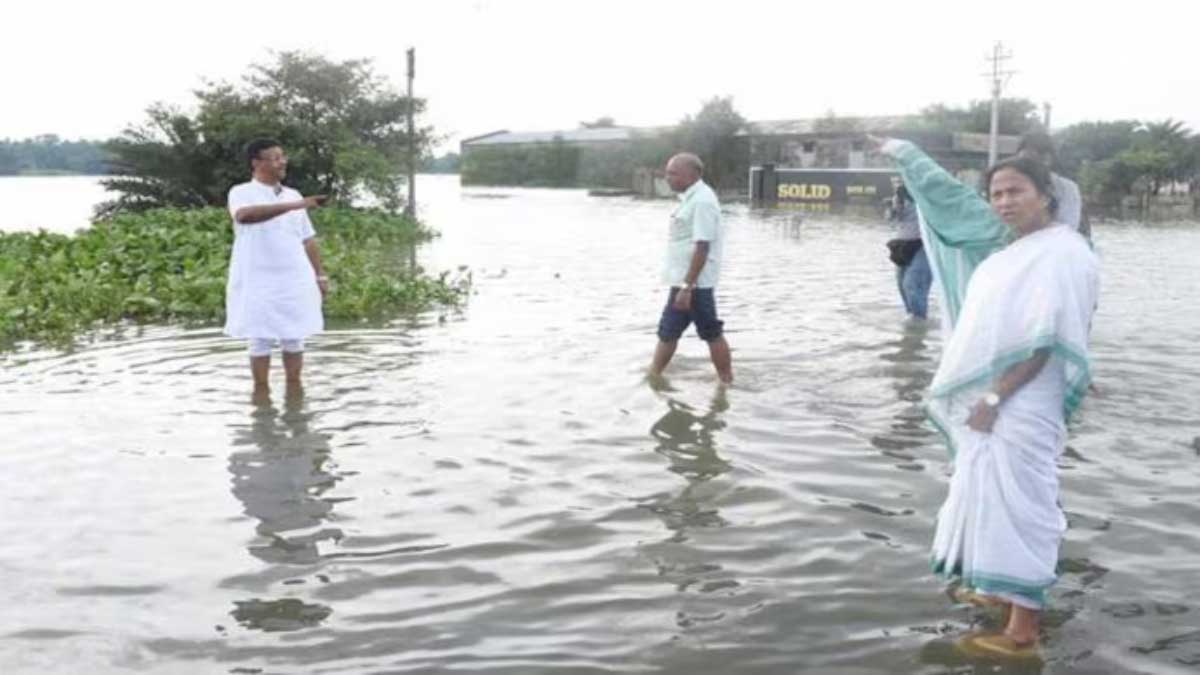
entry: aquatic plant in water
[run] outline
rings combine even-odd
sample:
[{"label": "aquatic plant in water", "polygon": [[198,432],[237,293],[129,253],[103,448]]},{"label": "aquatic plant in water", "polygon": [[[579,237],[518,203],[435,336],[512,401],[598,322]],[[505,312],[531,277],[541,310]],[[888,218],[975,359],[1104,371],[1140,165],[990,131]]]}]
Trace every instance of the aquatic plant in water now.
[{"label": "aquatic plant in water", "polygon": [[[217,208],[166,209],[116,215],[72,236],[45,233],[0,233],[0,348],[7,349],[24,340],[65,346],[92,330],[128,323],[218,324],[223,321],[225,280],[233,233],[227,211]],[[415,221],[383,211],[333,208],[311,212],[319,235],[324,265],[335,289],[325,301],[324,314],[330,321],[379,320],[439,305],[457,305],[468,291],[469,277],[431,276],[407,260],[406,251],[435,235]]]}]

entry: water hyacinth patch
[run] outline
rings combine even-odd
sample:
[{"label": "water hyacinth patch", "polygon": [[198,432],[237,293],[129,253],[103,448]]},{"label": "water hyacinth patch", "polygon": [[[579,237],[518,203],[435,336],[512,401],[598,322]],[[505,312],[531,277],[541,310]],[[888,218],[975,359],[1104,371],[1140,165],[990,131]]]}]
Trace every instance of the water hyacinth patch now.
[{"label": "water hyacinth patch", "polygon": [[[128,323],[172,323],[193,326],[220,324],[223,320],[226,275],[233,234],[228,212],[218,208],[166,209],[120,214],[70,236],[47,233],[0,233],[0,348],[7,349],[26,340],[65,347],[91,330]],[[324,266],[335,289],[324,302],[324,315],[332,321],[379,320],[439,305],[460,304],[468,289],[470,276],[429,276],[409,262],[407,252],[415,245],[432,237],[433,233],[415,221],[383,211],[330,208],[310,212],[319,235]]]}]

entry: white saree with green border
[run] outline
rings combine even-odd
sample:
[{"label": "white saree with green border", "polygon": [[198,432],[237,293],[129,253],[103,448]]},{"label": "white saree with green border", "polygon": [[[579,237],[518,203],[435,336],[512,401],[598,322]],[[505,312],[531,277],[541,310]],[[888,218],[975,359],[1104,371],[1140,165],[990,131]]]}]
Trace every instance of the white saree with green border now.
[{"label": "white saree with green border", "polygon": [[[912,144],[892,140],[883,150],[896,159],[902,175],[921,212],[922,235],[942,300],[948,336],[925,406],[930,419],[946,439],[955,466],[947,499],[940,510],[931,554],[934,571],[977,590],[1036,610],[1045,606],[1045,590],[1055,582],[1059,543],[1067,525],[1059,505],[1056,461],[1066,442],[1065,422],[1082,401],[1091,379],[1087,340],[1098,293],[1098,262],[1085,240],[1073,229],[1057,223],[1010,243],[1010,231],[977,192],[953,178]],[[1033,357],[1041,349],[1051,356],[1039,373],[1003,402],[991,433],[974,432],[965,423],[970,410],[1009,367]]]}]

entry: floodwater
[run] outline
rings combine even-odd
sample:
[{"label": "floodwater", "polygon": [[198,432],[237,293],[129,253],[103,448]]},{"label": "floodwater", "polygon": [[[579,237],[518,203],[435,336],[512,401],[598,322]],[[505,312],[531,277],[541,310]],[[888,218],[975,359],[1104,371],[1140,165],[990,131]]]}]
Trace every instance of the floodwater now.
[{"label": "floodwater", "polygon": [[0,673],[18,673],[977,673],[1185,673],[1200,669],[1200,357],[1197,353],[1200,226],[1100,223],[1094,228],[1105,271],[1093,336],[1098,392],[1083,404],[1062,460],[1063,504],[1071,521],[1045,632],[1044,663],[993,668],[955,655],[952,639],[987,622],[987,615],[952,603],[928,570],[928,547],[949,471],[945,450],[917,408],[941,348],[938,328],[904,320],[883,245],[889,230],[872,219],[725,207],[729,238],[719,304],[734,352],[736,385],[719,389],[701,341],[686,336],[662,386],[644,379],[664,290],[657,281],[670,203],[589,197],[581,191],[460,189],[454,177],[422,177],[422,216],[444,235],[417,253],[430,270],[471,267],[476,289],[462,311],[433,311],[384,326],[336,328],[310,340],[304,398],[286,398],[279,373],[271,402],[252,402],[244,348],[213,329],[150,328],[88,343],[70,354],[32,349],[0,357],[0,579]]},{"label": "floodwater", "polygon": [[90,176],[32,176],[28,177],[0,177],[0,231],[29,230],[42,229],[53,232],[68,234],[87,226],[95,206],[101,202],[115,198],[115,194],[107,192],[100,183],[101,178]]}]

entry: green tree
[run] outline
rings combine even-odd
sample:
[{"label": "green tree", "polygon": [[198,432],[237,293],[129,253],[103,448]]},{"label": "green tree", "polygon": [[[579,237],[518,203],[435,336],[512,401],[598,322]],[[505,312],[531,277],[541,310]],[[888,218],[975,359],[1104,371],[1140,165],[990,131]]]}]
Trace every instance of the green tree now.
[{"label": "green tree", "polygon": [[1133,145],[1140,123],[1133,120],[1121,120],[1119,121],[1085,122],[1076,124],[1061,130],[1055,134],[1055,140],[1058,147],[1058,168],[1067,175],[1080,175],[1085,165],[1098,163],[1115,158],[1119,154]]},{"label": "green tree", "polygon": [[224,194],[236,181],[233,172],[246,166],[244,158],[230,166],[222,166],[235,161],[232,150],[223,152],[217,144],[203,139],[194,120],[179,110],[162,104],[154,104],[147,111],[148,121],[139,126],[127,128],[121,136],[109,142],[106,147],[113,156],[114,171],[118,176],[101,182],[108,190],[119,193],[118,199],[99,205],[97,215],[111,215],[117,211],[141,211],[169,205],[195,207],[220,204]]},{"label": "green tree", "polygon": [[705,164],[705,180],[715,187],[732,188],[746,180],[749,164],[749,151],[746,139],[737,135],[746,125],[746,121],[734,107],[732,97],[714,97],[703,104],[700,111],[694,116],[685,117],[669,137],[675,143],[675,150],[692,152],[700,156]]},{"label": "green tree", "polygon": [[1195,176],[1197,169],[1192,133],[1183,122],[1169,118],[1160,122],[1146,123],[1136,145],[1145,152],[1157,154],[1158,159],[1146,169],[1146,175],[1151,183],[1151,193],[1157,195],[1164,186],[1188,182]]},{"label": "green tree", "polygon": [[1179,184],[1194,186],[1200,170],[1200,140],[1181,122],[1169,118],[1159,122],[1143,123],[1131,120],[1108,122],[1087,122],[1074,125],[1057,133],[1056,138],[1060,145],[1060,163],[1068,174],[1078,171],[1084,192],[1094,200],[1106,203],[1115,203],[1125,196],[1136,193],[1146,196],[1158,194],[1165,186]]},{"label": "green tree", "polygon": [[[949,106],[941,103],[928,106],[919,113],[919,126],[935,130],[950,132],[990,133],[991,115],[991,100],[974,100],[964,107]],[[1005,135],[1018,135],[1038,129],[1041,125],[1037,112],[1037,105],[1032,101],[1022,98],[1002,98],[1000,101],[998,119],[998,133]]]},{"label": "green tree", "polygon": [[[408,136],[404,117],[411,105],[418,116],[424,111],[425,101],[396,94],[367,60],[334,61],[306,52],[280,52],[270,62],[253,65],[240,84],[206,82],[196,93],[196,108],[191,113],[159,103],[148,108],[146,121],[128,128],[107,146],[119,177],[104,181],[107,188],[119,193],[118,199],[103,206],[103,211],[140,210],[168,205],[183,206],[223,205],[229,187],[246,179],[249,170],[242,150],[250,139],[266,135],[280,140],[289,157],[288,184],[306,194],[323,193],[348,203],[363,192],[390,211],[402,206],[401,179],[408,169]],[[417,129],[418,158],[426,156],[435,139],[429,126]]]},{"label": "green tree", "polygon": [[98,175],[108,173],[108,157],[101,143],[87,140],[65,141],[52,133],[18,141],[5,139],[0,141],[0,175],[9,175],[29,173]]},{"label": "green tree", "polygon": [[578,185],[579,169],[582,159],[582,148],[566,143],[561,136],[555,136],[551,142],[487,146],[471,150],[463,159],[460,176],[463,184],[524,186],[535,187],[570,187]]},{"label": "green tree", "polygon": [[426,157],[423,161],[420,170],[425,173],[446,174],[458,173],[460,170],[461,158],[459,153],[449,152],[443,155],[435,157]]},{"label": "green tree", "polygon": [[1198,198],[1197,205],[1198,212],[1200,212],[1200,135],[1196,135],[1192,139],[1190,151],[1191,161],[1191,175],[1188,180],[1188,192]]},{"label": "green tree", "polygon": [[1119,154],[1115,159],[1115,164],[1121,171],[1122,175],[1132,178],[1127,191],[1131,190],[1139,183],[1145,187],[1141,191],[1157,195],[1165,178],[1170,173],[1172,162],[1170,153],[1152,146],[1143,146],[1128,149]]}]

